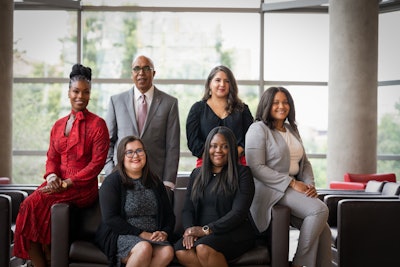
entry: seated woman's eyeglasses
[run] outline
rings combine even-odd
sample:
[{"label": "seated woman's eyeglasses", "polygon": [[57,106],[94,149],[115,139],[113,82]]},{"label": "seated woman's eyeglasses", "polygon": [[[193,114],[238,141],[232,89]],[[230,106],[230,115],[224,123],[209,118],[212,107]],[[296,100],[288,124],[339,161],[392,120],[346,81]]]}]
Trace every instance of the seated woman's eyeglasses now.
[{"label": "seated woman's eyeglasses", "polygon": [[140,157],[144,155],[145,154],[145,150],[140,148],[133,151],[134,150],[128,150],[125,152],[125,156],[129,158],[133,158],[135,154]]},{"label": "seated woman's eyeglasses", "polygon": [[136,67],[132,68],[133,72],[138,73],[142,70],[146,73],[151,71],[152,69],[153,71],[153,68],[149,66],[140,67],[138,66],[134,66]]}]

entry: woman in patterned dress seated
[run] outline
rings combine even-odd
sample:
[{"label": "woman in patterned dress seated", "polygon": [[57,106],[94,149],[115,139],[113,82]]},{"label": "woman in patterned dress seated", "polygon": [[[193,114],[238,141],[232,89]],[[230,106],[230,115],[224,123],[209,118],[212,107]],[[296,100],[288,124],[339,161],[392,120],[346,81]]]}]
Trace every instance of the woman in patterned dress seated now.
[{"label": "woman in patterned dress seated", "polygon": [[105,178],[99,191],[102,222],[97,232],[97,244],[109,258],[111,266],[123,264],[127,267],[166,266],[171,262],[174,256],[174,251],[167,239],[172,236],[175,222],[175,216],[164,185],[161,181],[151,170],[147,158],[147,152],[141,140],[134,136],[127,136],[121,140],[117,150],[118,163],[113,172]]}]

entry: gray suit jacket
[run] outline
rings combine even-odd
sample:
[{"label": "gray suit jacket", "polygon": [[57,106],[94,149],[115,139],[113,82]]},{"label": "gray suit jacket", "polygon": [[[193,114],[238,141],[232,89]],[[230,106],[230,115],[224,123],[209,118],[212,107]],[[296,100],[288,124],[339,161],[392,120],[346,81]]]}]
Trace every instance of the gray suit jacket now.
[{"label": "gray suit jacket", "polygon": [[[180,128],[178,108],[178,99],[158,90],[155,86],[153,98],[147,117],[142,134],[140,137],[144,143],[146,148],[150,167],[163,181],[175,183],[178,167],[180,152]],[[134,106],[134,92],[133,88],[128,91],[112,96],[110,100],[109,107],[107,112],[106,121],[110,136],[110,147],[106,162],[105,169],[106,175],[112,172],[113,168],[117,163],[117,148],[120,140],[126,136],[131,135],[139,136]]]},{"label": "gray suit jacket", "polygon": [[[265,231],[268,227],[271,219],[272,206],[276,204],[283,196],[291,181],[292,177],[289,176],[290,158],[290,154],[289,149],[282,135],[277,130],[272,130],[262,122],[258,121],[252,124],[247,131],[245,143],[246,143],[245,151],[247,163],[253,173],[255,185],[255,195],[250,210],[257,228],[261,232]],[[311,165],[304,152],[303,157],[300,162],[299,173],[295,176],[296,180],[302,181],[307,184],[314,184],[314,178]],[[297,133],[295,133],[289,124],[285,124],[291,133],[301,142],[301,140]]]}]

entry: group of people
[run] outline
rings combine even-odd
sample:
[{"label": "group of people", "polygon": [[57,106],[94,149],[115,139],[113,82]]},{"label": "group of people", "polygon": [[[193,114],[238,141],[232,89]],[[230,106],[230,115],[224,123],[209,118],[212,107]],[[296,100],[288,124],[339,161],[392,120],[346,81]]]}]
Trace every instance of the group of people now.
[{"label": "group of people", "polygon": [[[203,98],[191,107],[186,123],[186,133],[189,149],[197,159],[196,165],[190,176],[182,214],[184,233],[177,241],[173,239],[175,219],[168,191],[174,188],[178,168],[180,148],[180,132],[178,108],[178,100],[155,87],[153,81],[156,72],[153,60],[141,54],[132,61],[132,78],[134,85],[130,90],[111,97],[105,120],[87,110],[91,87],[91,69],[76,63],[71,70],[68,95],[71,103],[71,114],[58,120],[51,130],[44,182],[21,205],[16,224],[14,254],[19,257],[31,260],[35,267],[47,267],[50,262],[50,209],[53,204],[63,202],[69,203],[79,207],[88,206],[99,199],[102,216],[102,222],[96,234],[96,243],[109,258],[110,266],[167,266],[175,256],[183,266],[203,267],[208,266],[228,266],[229,261],[254,247],[257,238],[266,236],[271,219],[271,209],[276,203],[288,206],[291,210],[291,224],[300,230],[298,246],[290,266],[331,266],[331,234],[327,224],[328,210],[325,204],[318,199],[311,165],[307,158],[296,124],[294,102],[288,90],[282,87],[272,87],[263,92],[254,119],[248,107],[238,96],[238,85],[232,72],[227,66],[218,66],[212,69],[206,81]],[[98,191],[97,175],[104,169],[106,177]]]}]

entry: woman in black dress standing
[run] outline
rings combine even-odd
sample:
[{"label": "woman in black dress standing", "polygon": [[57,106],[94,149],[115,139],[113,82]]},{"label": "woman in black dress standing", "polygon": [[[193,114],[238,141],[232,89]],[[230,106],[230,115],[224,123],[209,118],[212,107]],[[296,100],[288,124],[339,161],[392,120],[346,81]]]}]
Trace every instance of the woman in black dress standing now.
[{"label": "woman in black dress standing", "polygon": [[221,126],[212,129],[206,140],[202,166],[193,170],[188,188],[182,215],[182,222],[185,230],[182,238],[175,243],[176,256],[181,264],[185,266],[201,267],[210,266],[228,266],[228,261],[253,248],[255,240],[255,232],[252,226],[249,209],[254,195],[254,183],[250,169],[246,166],[238,164],[238,156],[236,139],[232,131],[228,127]]},{"label": "woman in black dress standing", "polygon": [[232,72],[228,67],[221,65],[213,68],[210,73],[206,81],[203,99],[193,104],[189,112],[186,123],[186,132],[189,149],[197,159],[196,167],[200,167],[202,163],[202,156],[204,149],[204,144],[209,132],[214,128],[218,126],[226,126],[232,130],[236,138],[236,146],[241,165],[247,165],[244,154],[245,140],[245,135],[249,127],[253,122],[253,117],[248,107],[238,96],[238,86],[235,78]]}]

